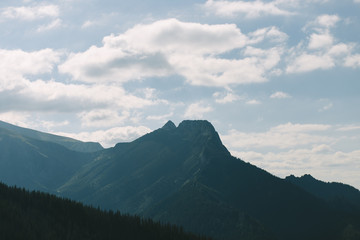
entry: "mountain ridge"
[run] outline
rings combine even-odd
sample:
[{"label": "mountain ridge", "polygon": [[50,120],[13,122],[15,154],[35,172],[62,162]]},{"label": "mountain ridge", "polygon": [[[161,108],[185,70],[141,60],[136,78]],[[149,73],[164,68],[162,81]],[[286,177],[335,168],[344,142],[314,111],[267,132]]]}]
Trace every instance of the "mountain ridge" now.
[{"label": "mountain ridge", "polygon": [[44,141],[48,141],[56,143],[68,148],[68,149],[81,152],[94,152],[102,150],[103,148],[100,143],[90,142],[83,142],[72,138],[60,136],[39,131],[21,127],[13,125],[9,123],[4,122],[0,120],[0,128],[6,129],[10,131],[14,132],[22,136],[31,138]]},{"label": "mountain ridge", "polygon": [[[162,127],[131,142],[117,144],[113,147],[92,153],[84,153],[85,161],[77,167],[73,174],[67,175],[53,191],[58,195],[110,210],[116,210],[182,226],[187,230],[202,235],[210,235],[216,239],[249,239],[276,239],[280,240],[291,239],[323,239],[336,240],[348,235],[359,233],[360,225],[360,215],[335,206],[305,189],[287,180],[276,177],[262,169],[232,156],[222,143],[219,135],[211,123],[205,120],[184,120],[177,127],[170,120]],[[57,159],[57,150],[66,148],[54,143],[49,143],[20,136],[25,140],[25,144],[30,143],[36,147],[29,147],[32,153],[45,153],[51,159]],[[69,154],[67,158],[72,163],[77,157],[78,152],[67,150]],[[54,148],[53,156],[47,146]],[[46,161],[40,162],[43,166]],[[17,140],[19,144],[24,142]]]}]

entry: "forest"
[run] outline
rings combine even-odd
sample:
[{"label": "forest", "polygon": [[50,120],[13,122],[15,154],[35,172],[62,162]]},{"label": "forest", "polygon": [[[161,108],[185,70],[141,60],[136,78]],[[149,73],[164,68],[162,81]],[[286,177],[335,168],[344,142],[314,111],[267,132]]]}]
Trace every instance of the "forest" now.
[{"label": "forest", "polygon": [[81,203],[37,191],[28,191],[23,188],[13,187],[0,183],[0,239],[10,239],[14,240],[19,239],[35,240],[48,239],[65,239],[69,240],[74,239],[130,239],[134,240],[138,239],[159,240],[210,240],[210,238],[197,236],[193,234],[184,232],[182,228],[171,224],[156,222],[149,219],[144,219],[137,216],[133,216],[122,214],[118,211],[104,211],[94,207],[86,206]]}]

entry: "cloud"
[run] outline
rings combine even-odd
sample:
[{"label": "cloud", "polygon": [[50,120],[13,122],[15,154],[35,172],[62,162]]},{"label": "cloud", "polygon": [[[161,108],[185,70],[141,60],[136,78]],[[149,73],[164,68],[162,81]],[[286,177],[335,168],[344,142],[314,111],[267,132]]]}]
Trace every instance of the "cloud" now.
[{"label": "cloud", "polygon": [[123,124],[125,120],[126,120],[130,117],[130,113],[127,111],[123,111],[121,117],[117,111],[108,109],[96,109],[94,110],[82,112],[78,114],[81,120],[81,125],[84,127],[101,127],[118,126]]},{"label": "cloud", "polygon": [[215,92],[213,95],[214,98],[215,96],[215,102],[217,103],[224,104],[233,102],[241,99],[241,97],[231,92],[223,93],[219,92]]},{"label": "cloud", "polygon": [[48,24],[39,26],[37,29],[38,32],[42,32],[54,29],[60,27],[62,24],[62,20],[58,18],[58,19],[53,20],[53,21]]},{"label": "cloud", "polygon": [[12,89],[0,91],[0,100],[8,103],[0,105],[0,111],[18,110],[19,111],[46,111],[50,112],[54,111],[63,112],[75,112],[87,110],[113,107],[125,110],[158,104],[157,100],[147,99],[141,98],[128,93],[121,87],[105,85],[93,85],[65,84],[60,82],[39,80],[34,81],[30,81],[26,79],[18,79],[17,85]]},{"label": "cloud", "polygon": [[360,67],[360,54],[356,54],[354,55],[348,56],[345,60],[345,61],[344,65],[348,67],[356,68]]},{"label": "cloud", "polygon": [[151,115],[146,117],[147,120],[152,120],[159,121],[164,120],[162,121],[166,120],[170,120],[168,119],[174,115],[174,113],[172,112],[168,113],[170,114],[158,115]]},{"label": "cloud", "polygon": [[86,21],[82,24],[81,28],[83,28],[83,29],[91,27],[98,24],[96,21],[86,20],[88,21]]},{"label": "cloud", "polygon": [[246,101],[246,104],[251,105],[258,105],[262,103],[258,100],[252,99],[254,100],[250,100]]},{"label": "cloud", "polygon": [[264,41],[265,39],[269,39],[269,41],[277,43],[281,43],[285,42],[288,38],[288,35],[285,33],[280,31],[277,27],[273,26],[272,27],[268,27],[260,29],[257,30],[248,34],[249,39],[249,43],[255,44]]},{"label": "cloud", "polygon": [[275,99],[280,99],[291,98],[291,96],[289,94],[279,91],[274,93],[270,96],[270,98]]},{"label": "cloud", "polygon": [[240,14],[245,16],[247,18],[256,18],[269,15],[276,16],[287,16],[294,15],[294,13],[280,8],[277,1],[268,2],[258,1],[260,0],[252,1],[219,1],[209,0],[204,4],[204,8],[214,13],[219,16],[226,17],[234,17]]},{"label": "cloud", "polygon": [[8,112],[0,113],[0,120],[8,123],[23,127],[29,127],[28,123],[28,119],[30,116],[30,114],[23,112],[8,111]]},{"label": "cloud", "polygon": [[56,5],[37,5],[39,6],[28,7],[24,6],[20,7],[9,7],[0,9],[2,18],[11,19],[16,19],[28,21],[31,21],[44,18],[57,18],[59,15],[59,7]]},{"label": "cloud", "polygon": [[345,126],[341,126],[341,127],[336,130],[338,131],[355,131],[360,130],[360,125],[349,125]]},{"label": "cloud", "polygon": [[332,27],[336,27],[334,26],[341,20],[339,16],[337,15],[333,15],[323,14],[325,15],[321,15],[316,18],[315,21],[309,23],[308,25],[315,27],[324,27],[328,29]]},{"label": "cloud", "polygon": [[34,75],[46,73],[51,73],[53,69],[55,64],[59,62],[63,53],[60,51],[56,51],[52,49],[47,48],[38,51],[28,52],[19,49],[17,50],[10,50],[0,49],[0,60],[1,58],[0,67],[0,82],[6,78],[1,76],[12,75],[20,76],[27,75]]},{"label": "cloud", "polygon": [[265,28],[260,31],[247,36],[240,31],[235,24],[225,24],[213,25],[183,22],[173,19],[167,19],[148,24],[139,24],[119,35],[111,35],[103,38],[103,46],[99,47],[93,46],[84,52],[71,54],[65,62],[59,66],[59,72],[69,74],[76,80],[90,83],[99,82],[112,82],[123,83],[128,81],[153,77],[164,77],[174,75],[183,76],[187,82],[193,85],[208,86],[227,86],[233,84],[258,83],[267,81],[266,75],[279,61],[282,51],[279,47],[263,50],[262,54],[253,55],[249,48],[243,57],[230,59],[222,57],[221,54],[236,50],[241,50],[247,45],[258,43],[266,39],[275,44],[279,44],[287,39],[287,35],[283,33],[274,27]]},{"label": "cloud", "polygon": [[187,119],[199,119],[203,118],[204,114],[209,112],[213,111],[213,108],[208,105],[203,103],[204,102],[199,102],[191,104],[190,104],[188,108],[186,110],[184,114],[184,118]]},{"label": "cloud", "polygon": [[334,41],[333,38],[334,37],[329,34],[330,33],[318,34],[315,33],[310,36],[310,39],[308,47],[310,49],[314,49],[327,48],[330,46],[332,46]]},{"label": "cloud", "polygon": [[122,127],[116,127],[105,130],[101,130],[90,132],[71,133],[57,132],[52,133],[55,134],[70,137],[76,139],[84,141],[88,141],[99,142],[105,147],[113,147],[116,143],[125,142],[129,142],[148,133],[152,130],[145,126],[124,126]]},{"label": "cloud", "polygon": [[319,69],[329,69],[335,66],[334,60],[331,56],[325,55],[318,55],[304,53],[296,57],[292,63],[288,66],[286,70],[288,73],[307,72]]},{"label": "cloud", "polygon": [[127,93],[122,87],[108,84],[70,84],[56,81],[52,79],[48,80],[37,79],[31,81],[28,77],[35,79],[38,75],[47,74],[52,74],[56,64],[60,62],[61,58],[64,54],[60,51],[56,51],[51,49],[46,49],[30,52],[26,52],[22,50],[8,50],[0,49],[0,57],[2,60],[0,63],[0,101],[8,103],[0,105],[0,112],[11,111],[48,111],[75,112],[93,109],[106,108],[112,107],[125,110],[158,104],[166,104],[166,101],[159,99],[148,89],[144,90],[143,97],[139,97],[134,94]]},{"label": "cloud", "polygon": [[236,130],[231,130],[227,135],[223,135],[222,138],[227,146],[234,148],[248,149],[250,148],[255,149],[259,149],[269,147],[280,149],[285,149],[308,145],[311,144],[318,144],[331,143],[335,141],[333,138],[321,135],[316,133],[328,130],[332,127],[328,125],[314,124],[299,124],[287,123],[272,128],[265,132],[254,133],[250,133],[240,132]]},{"label": "cloud", "polygon": [[308,72],[321,69],[323,70],[330,69],[336,66],[357,67],[357,55],[351,54],[355,45],[354,43],[346,43],[338,42],[330,32],[330,28],[334,27],[340,19],[337,15],[321,15],[313,21],[306,25],[306,29],[310,27],[313,32],[309,37],[309,41],[307,46],[302,42],[297,46],[289,50],[289,56],[287,60],[288,64],[286,68],[286,73],[293,73]]}]

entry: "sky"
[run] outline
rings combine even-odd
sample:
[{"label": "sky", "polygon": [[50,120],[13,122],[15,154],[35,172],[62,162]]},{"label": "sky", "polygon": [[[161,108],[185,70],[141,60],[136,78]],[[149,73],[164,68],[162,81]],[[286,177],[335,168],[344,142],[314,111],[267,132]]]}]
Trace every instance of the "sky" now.
[{"label": "sky", "polygon": [[266,0],[244,1],[216,0],[135,0],[129,1],[101,0],[1,0],[0,6],[0,120],[21,126],[83,140],[100,142],[104,147],[113,147],[116,143],[131,141],[144,134],[159,128],[170,119],[177,125],[184,119],[206,119],[214,125],[224,144],[233,155],[264,169],[277,176],[310,174],[321,180],[348,183],[360,189],[360,0]]}]

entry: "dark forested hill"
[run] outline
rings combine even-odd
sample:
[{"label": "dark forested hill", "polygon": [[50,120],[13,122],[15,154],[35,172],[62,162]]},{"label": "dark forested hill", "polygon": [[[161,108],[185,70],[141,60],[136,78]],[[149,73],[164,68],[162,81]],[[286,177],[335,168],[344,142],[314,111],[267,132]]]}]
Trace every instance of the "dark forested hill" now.
[{"label": "dark forested hill", "polygon": [[82,205],[73,201],[61,199],[54,196],[38,192],[28,192],[22,189],[14,188],[10,188],[0,183],[0,239],[5,240],[49,240],[63,239],[72,240],[91,239],[95,240],[100,239],[145,240],[205,240],[205,237],[201,238],[191,234],[185,233],[182,229],[172,225],[165,225],[149,220],[144,220],[139,217],[134,217],[120,214],[119,212],[106,212]]},{"label": "dark forested hill", "polygon": [[71,150],[82,152],[95,152],[103,149],[101,145],[99,143],[91,142],[84,142],[70,138],[55,135],[41,132],[30,129],[20,127],[1,121],[0,122],[0,129],[5,129],[24,137],[26,137],[43,141],[51,142],[59,144]]}]

